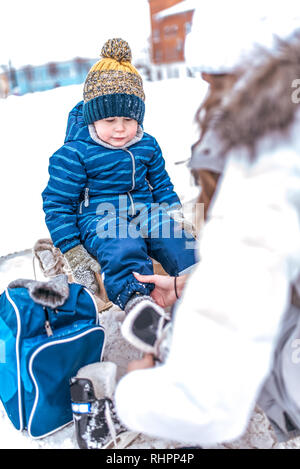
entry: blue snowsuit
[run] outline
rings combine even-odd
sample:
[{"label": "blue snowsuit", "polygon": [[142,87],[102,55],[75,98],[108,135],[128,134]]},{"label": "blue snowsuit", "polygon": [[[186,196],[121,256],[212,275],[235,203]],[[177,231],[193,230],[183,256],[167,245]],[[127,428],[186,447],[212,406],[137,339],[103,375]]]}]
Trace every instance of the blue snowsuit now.
[{"label": "blue snowsuit", "polygon": [[49,182],[42,194],[47,226],[51,235],[54,245],[64,253],[81,243],[100,263],[105,286],[109,299],[122,308],[134,292],[150,294],[154,284],[142,284],[136,280],[132,273],[153,274],[152,257],[160,263],[169,275],[177,276],[196,262],[196,246],[193,238],[182,230],[167,213],[166,208],[178,207],[180,202],[165,168],[165,163],[158,144],[154,138],[140,129],[140,138],[127,148],[115,148],[99,144],[91,135],[90,126],[85,125],[82,115],[83,102],[79,102],[70,113],[64,145],[51,156],[49,166]]}]

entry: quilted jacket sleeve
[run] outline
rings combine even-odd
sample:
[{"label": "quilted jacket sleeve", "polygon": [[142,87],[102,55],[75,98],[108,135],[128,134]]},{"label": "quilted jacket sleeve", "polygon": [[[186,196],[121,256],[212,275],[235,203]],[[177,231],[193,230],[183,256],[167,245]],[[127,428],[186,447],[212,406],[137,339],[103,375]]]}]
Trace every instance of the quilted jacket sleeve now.
[{"label": "quilted jacket sleeve", "polygon": [[169,175],[165,168],[165,161],[162,155],[161,150],[156,140],[154,138],[155,150],[151,160],[149,164],[147,178],[152,188],[152,193],[154,202],[159,203],[167,203],[170,207],[175,206],[181,205],[180,200],[178,196],[175,191]]},{"label": "quilted jacket sleeve", "polygon": [[70,145],[65,145],[50,157],[49,170],[50,177],[47,186],[42,194],[43,200],[43,208],[46,215],[46,223],[55,247],[59,247],[63,254],[80,243],[80,238],[79,231],[76,220],[76,215],[80,196],[86,184],[86,174],[81,160],[78,151]]}]

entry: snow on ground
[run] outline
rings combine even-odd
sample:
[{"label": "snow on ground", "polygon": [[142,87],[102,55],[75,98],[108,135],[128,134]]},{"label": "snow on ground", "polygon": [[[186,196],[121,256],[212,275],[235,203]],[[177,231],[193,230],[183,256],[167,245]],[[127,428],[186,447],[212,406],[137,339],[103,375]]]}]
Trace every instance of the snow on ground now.
[{"label": "snow on ground", "polygon": [[[0,403],[0,449],[77,449],[73,423],[63,429],[43,439],[33,440],[29,437],[26,431],[20,433],[15,429],[6,415]],[[251,419],[247,430],[243,436],[234,442],[216,445],[215,449],[271,449],[300,448],[300,437],[284,444],[278,444],[267,419],[260,410],[256,409]],[[139,357],[140,353],[124,340],[120,333],[119,323],[115,319],[114,314],[117,308],[113,308],[101,314],[101,323],[105,328],[107,345],[102,359],[115,362],[118,367],[118,379],[125,373],[128,362]],[[27,250],[15,255],[10,255],[0,260],[0,292],[4,289],[9,281],[15,278],[33,278],[33,258],[31,250]],[[132,449],[171,449],[181,446],[180,442],[174,442],[141,434],[128,448]],[[36,264],[36,272],[38,280],[43,280],[43,276]]]},{"label": "snow on ground", "polygon": [[[1,163],[0,184],[1,216],[0,247],[0,293],[10,281],[19,278],[34,278],[32,253],[31,249],[37,239],[49,236],[44,220],[41,193],[47,182],[48,176],[48,160],[51,154],[62,145],[65,131],[68,111],[81,99],[82,87],[76,85],[41,93],[29,94],[22,97],[11,96],[6,100],[0,101],[0,116],[1,138],[0,143]],[[146,106],[145,130],[156,137],[162,148],[168,170],[177,191],[183,203],[188,203],[196,197],[198,190],[192,185],[189,171],[185,164],[175,165],[179,161],[186,160],[190,155],[190,147],[197,137],[197,130],[193,122],[194,114],[206,91],[206,85],[199,79],[185,79],[154,82],[145,82]],[[21,433],[14,429],[0,404],[0,449],[17,448],[76,448],[73,424],[48,437],[40,440],[31,440],[25,432]],[[230,444],[219,445],[215,448],[300,448],[300,439],[296,439],[284,444],[278,444],[267,420],[260,410],[256,408],[245,434],[240,439]],[[108,345],[104,357],[118,364],[119,377],[125,373],[128,362],[138,356],[138,352],[125,342],[121,336],[118,323],[114,319],[114,307],[102,315],[102,322],[106,329]],[[141,435],[129,448],[175,448],[179,443]],[[36,264],[37,279],[43,279],[42,275]]]}]

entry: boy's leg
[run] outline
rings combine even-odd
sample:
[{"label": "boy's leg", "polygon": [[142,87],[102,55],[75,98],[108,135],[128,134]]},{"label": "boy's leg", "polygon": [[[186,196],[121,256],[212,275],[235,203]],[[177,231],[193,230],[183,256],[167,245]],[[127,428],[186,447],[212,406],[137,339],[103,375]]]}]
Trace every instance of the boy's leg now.
[{"label": "boy's leg", "polygon": [[[148,246],[149,254],[161,263],[164,269],[171,275],[182,275],[185,270],[196,263],[196,240],[190,235],[185,233],[182,229],[181,224],[177,223],[161,208],[153,213],[148,212],[148,237],[146,240]],[[171,338],[170,315],[152,301],[142,300],[136,299],[136,302],[126,316],[121,329],[124,337],[135,346],[144,352],[153,353],[159,360],[164,361],[167,352],[170,336]]]},{"label": "boy's leg", "polygon": [[127,311],[126,316],[122,324],[121,329],[122,334],[125,339],[138,349],[145,353],[151,353],[159,359],[162,360],[165,354],[164,352],[160,353],[160,346],[164,336],[165,336],[164,332],[170,321],[171,315],[166,312],[149,297],[144,295],[139,297],[134,298],[130,303],[132,303],[130,307]]},{"label": "boy's leg", "polygon": [[167,273],[172,276],[177,276],[182,274],[198,261],[197,255],[198,251],[197,246],[197,242],[191,234],[184,231],[181,224],[175,221],[168,215],[166,211],[161,209],[151,212],[151,220],[149,234],[147,241],[149,255],[159,262]]},{"label": "boy's leg", "polygon": [[85,247],[92,255],[96,257],[101,267],[101,272],[105,288],[109,299],[123,310],[127,302],[134,293],[138,292],[144,295],[149,295],[154,286],[151,284],[143,284],[137,281],[131,272],[137,271],[146,275],[153,275],[153,266],[152,261],[147,252],[147,246],[145,240],[141,237],[133,238],[129,236],[124,236],[128,224],[126,220],[121,218],[114,219],[115,228],[113,232],[110,232],[110,236],[105,237],[97,235],[97,224],[99,220],[90,225],[85,237],[84,242]]}]

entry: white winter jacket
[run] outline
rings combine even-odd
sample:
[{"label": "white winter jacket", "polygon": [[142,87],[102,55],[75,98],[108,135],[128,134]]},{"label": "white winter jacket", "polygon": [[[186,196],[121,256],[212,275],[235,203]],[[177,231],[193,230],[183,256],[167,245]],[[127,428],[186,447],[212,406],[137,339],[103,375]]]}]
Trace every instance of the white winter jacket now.
[{"label": "white winter jacket", "polygon": [[290,302],[291,285],[295,283],[300,271],[300,138],[299,133],[300,113],[285,139],[275,133],[261,140],[257,148],[257,155],[254,161],[249,160],[246,150],[243,156],[241,149],[233,151],[228,158],[222,179],[199,243],[201,260],[190,277],[176,311],[171,351],[166,364],[154,368],[132,372],[121,379],[116,392],[116,405],[119,416],[129,428],[149,434],[194,444],[212,444],[235,439],[244,431],[258,395],[271,367],[275,341],[280,329],[280,322]]}]

